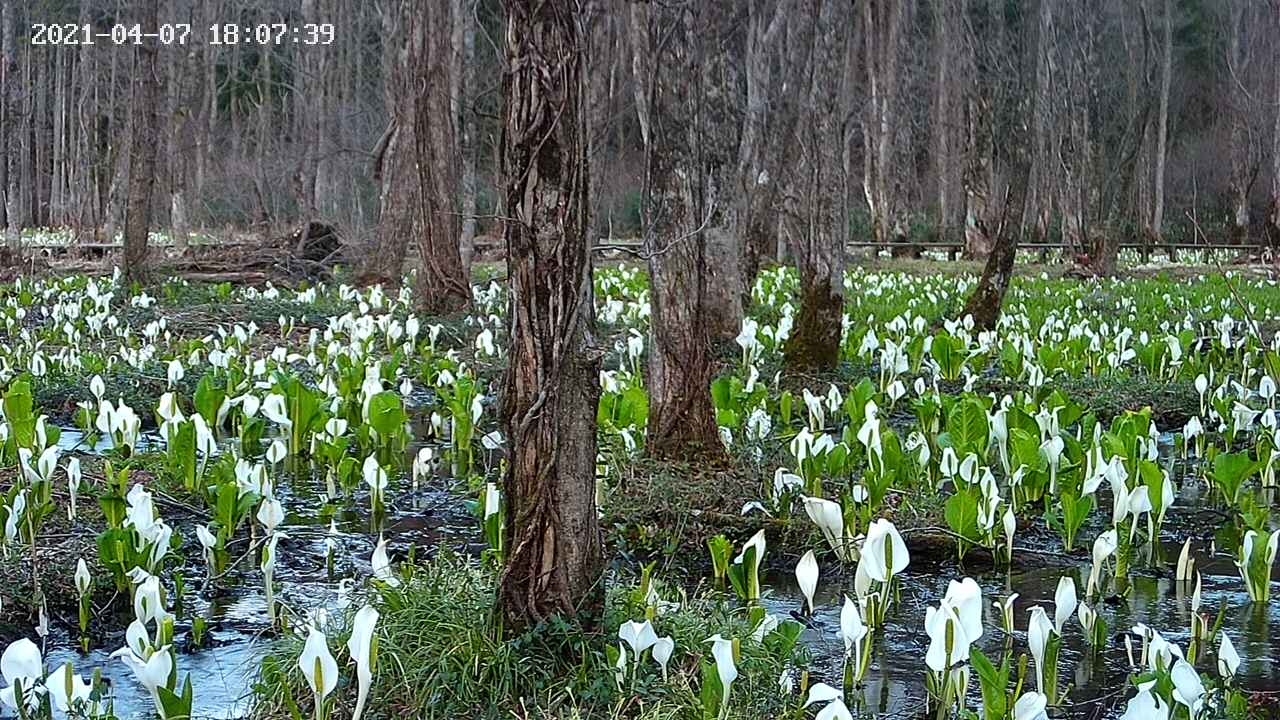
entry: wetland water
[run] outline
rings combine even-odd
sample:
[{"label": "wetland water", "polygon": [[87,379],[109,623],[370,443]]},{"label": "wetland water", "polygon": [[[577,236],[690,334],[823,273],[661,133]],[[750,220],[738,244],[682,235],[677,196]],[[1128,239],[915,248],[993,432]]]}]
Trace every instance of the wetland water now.
[{"label": "wetland water", "polygon": [[[1167,520],[1159,549],[1138,547],[1131,570],[1128,594],[1095,604],[1108,629],[1108,641],[1094,653],[1089,650],[1075,615],[1067,622],[1058,663],[1060,687],[1070,685],[1069,702],[1052,714],[1056,718],[1114,718],[1123,711],[1129,665],[1123,634],[1138,622],[1158,630],[1166,639],[1185,649],[1189,639],[1191,588],[1145,560],[1155,552],[1166,568],[1177,559],[1183,537],[1192,537],[1202,581],[1201,612],[1214,617],[1223,612],[1223,626],[1243,659],[1238,676],[1249,689],[1280,688],[1280,633],[1280,606],[1250,602],[1231,558],[1207,553],[1216,529],[1214,515],[1201,509],[1203,484],[1185,481]],[[323,495],[323,480],[277,483],[277,497],[286,508],[275,576],[278,597],[293,618],[318,610],[337,611],[349,601],[342,580],[369,576],[369,556],[382,535],[395,562],[404,559],[412,549],[419,557],[443,547],[476,554],[484,547],[473,514],[446,474],[441,471],[416,490],[405,475],[390,480],[385,515],[376,526],[370,519],[368,497],[362,485],[353,498],[334,504]],[[956,570],[954,556],[916,557],[900,579],[900,601],[886,621],[861,688],[853,694],[862,717],[898,718],[915,716],[925,706],[924,657],[929,641],[923,627],[926,608],[939,602],[950,579],[968,573],[983,590],[984,633],[978,645],[996,664],[1007,640],[994,602],[1016,592],[1014,653],[1025,653],[1028,609],[1039,604],[1052,614],[1055,588],[1063,575],[1073,576],[1083,589],[1089,570],[1087,547],[1103,528],[1101,513],[1095,513],[1070,557],[1039,521],[1020,536],[1012,570],[993,569],[988,559],[971,559],[965,572]],[[176,626],[180,674],[192,673],[197,718],[244,718],[257,665],[272,640],[257,560],[245,559],[216,592],[206,591],[198,580],[189,581]],[[844,592],[852,594],[852,568],[840,574],[830,556],[825,556],[813,615],[800,639],[811,655],[811,679],[839,686],[844,650],[838,631]],[[115,710],[120,718],[154,718],[151,698],[124,664],[107,656],[124,642],[122,625],[105,645],[81,656],[71,634],[52,631],[46,660],[51,668],[70,660],[80,673],[99,666],[111,687]],[[769,573],[763,603],[769,611],[784,617],[801,609],[804,601],[789,569]],[[198,616],[207,624],[203,647],[191,648],[191,623]],[[85,453],[76,430],[64,430],[59,444]],[[981,708],[980,686],[975,676],[968,687],[968,707]],[[330,520],[337,531],[332,575],[327,560]],[[1160,450],[1168,462],[1171,446],[1167,435]],[[1028,670],[1027,688],[1034,687],[1034,671]],[[203,569],[193,568],[189,575],[201,578]],[[1200,668],[1212,673],[1211,657]],[[409,458],[423,444],[410,447]]]}]

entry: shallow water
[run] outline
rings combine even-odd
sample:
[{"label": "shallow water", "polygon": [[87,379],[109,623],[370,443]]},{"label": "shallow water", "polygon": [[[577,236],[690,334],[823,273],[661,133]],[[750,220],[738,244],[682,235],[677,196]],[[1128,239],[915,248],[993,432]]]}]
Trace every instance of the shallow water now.
[{"label": "shallow water", "polygon": [[[277,482],[276,495],[287,511],[279,530],[289,536],[278,541],[275,577],[277,600],[295,618],[317,610],[333,612],[349,601],[340,587],[340,580],[370,575],[369,559],[380,535],[386,538],[393,563],[398,563],[409,551],[430,554],[441,548],[478,552],[482,544],[476,524],[444,468],[438,468],[435,477],[416,490],[407,476],[391,479],[386,492],[387,505],[380,519],[372,520],[367,489],[362,485],[353,496],[329,502],[323,480],[303,471],[288,482]],[[256,552],[221,580],[216,591],[200,587],[204,568],[188,568],[188,585],[175,629],[180,681],[190,672],[194,691],[194,717],[223,720],[244,717],[249,710],[250,690],[260,660],[273,640]],[[46,663],[51,669],[69,661],[86,678],[98,667],[108,684],[115,712],[122,719],[154,717],[152,698],[123,663],[108,656],[124,643],[122,627],[116,627],[105,645],[82,656],[75,637],[51,633]],[[85,447],[80,431],[65,428],[59,442],[64,452],[101,453],[111,448],[110,439],[100,439],[94,448]],[[191,626],[194,617],[202,617],[207,624],[202,647],[191,650]],[[173,518],[189,542],[185,548],[188,558],[200,558],[192,530],[183,520]],[[325,549],[331,518],[337,531],[332,577],[329,571]],[[250,546],[242,539],[230,552],[233,562]],[[422,443],[407,448],[406,469]],[[157,437],[143,436],[138,449],[146,442],[160,443]]]},{"label": "shallow water", "polygon": [[[369,575],[369,557],[380,535],[386,538],[394,562],[410,551],[431,553],[443,547],[475,553],[483,548],[475,520],[453,487],[446,468],[438,466],[435,479],[416,490],[405,476],[390,481],[384,517],[372,520],[364,486],[352,497],[329,502],[323,480],[303,471],[291,482],[277,482],[277,496],[287,509],[277,553],[276,588],[279,600],[296,618],[318,609],[333,611],[346,602],[339,579]],[[247,714],[250,685],[271,639],[260,573],[254,557],[230,574],[216,593],[188,586],[177,628],[177,644],[188,646],[192,617],[202,616],[208,624],[205,647],[178,654],[179,676],[192,673],[196,717],[226,720]],[[1174,583],[1169,572],[1149,568],[1140,558],[1152,551],[1147,547],[1133,562],[1129,596],[1097,606],[1108,627],[1109,641],[1095,653],[1087,649],[1075,614],[1067,623],[1059,663],[1059,686],[1071,685],[1069,700],[1053,717],[1109,719],[1123,711],[1129,667],[1122,633],[1141,621],[1185,649],[1189,636],[1191,588]],[[1186,536],[1195,537],[1194,552],[1203,579],[1201,612],[1216,616],[1225,607],[1223,626],[1243,659],[1239,674],[1246,687],[1280,687],[1280,638],[1270,631],[1280,623],[1280,605],[1250,603],[1230,557],[1207,555],[1218,519],[1201,511],[1203,487],[1186,481],[1166,522],[1156,564],[1170,569]],[[929,641],[922,627],[926,608],[939,602],[950,579],[965,575],[946,557],[943,562],[917,559],[900,578],[901,597],[876,644],[870,667],[856,697],[862,717],[896,718],[917,716],[925,708],[924,657]],[[1019,539],[1015,567],[1008,573],[978,566],[967,573],[983,588],[985,632],[978,646],[997,664],[1007,639],[1000,630],[1000,616],[990,603],[1017,591],[1014,653],[1028,653],[1025,634],[1029,607],[1040,604],[1052,614],[1054,592],[1062,575],[1073,575],[1082,590],[1089,572],[1086,548],[1108,520],[1096,510],[1082,530],[1074,556],[1060,554],[1060,545],[1040,528]],[[800,639],[811,653],[811,678],[839,686],[844,650],[838,632],[843,593],[852,594],[852,571],[843,584],[835,567],[824,560],[814,616]],[[51,668],[70,660],[82,674],[100,666],[111,687],[116,713],[122,718],[153,718],[151,699],[124,664],[107,656],[124,639],[122,627],[111,646],[80,656],[71,637],[54,638],[47,662]],[[790,572],[776,572],[767,579],[766,608],[782,616],[801,609],[803,601]],[[331,518],[339,532],[332,577],[324,552]],[[69,449],[81,443],[79,432],[65,429],[60,444]],[[969,685],[969,708],[981,708],[977,676]],[[1169,435],[1162,444],[1162,459],[1169,462]],[[407,468],[421,443],[407,449]],[[1029,670],[1027,689],[1034,685],[1034,671]],[[1201,670],[1214,669],[1202,656]],[[1109,507],[1104,488],[1099,504]]]},{"label": "shallow water", "polygon": [[[1135,568],[1128,599],[1100,604],[1099,611],[1108,626],[1109,642],[1095,654],[1089,652],[1075,614],[1064,625],[1064,640],[1059,658],[1059,686],[1071,684],[1070,706],[1062,710],[1069,717],[1111,717],[1121,712],[1128,693],[1117,697],[1116,690],[1124,686],[1129,667],[1122,634],[1139,621],[1159,631],[1167,639],[1185,649],[1189,640],[1191,587],[1182,587],[1172,579],[1140,575]],[[929,641],[923,627],[926,607],[938,604],[954,574],[949,568],[909,568],[901,578],[901,602],[887,620],[883,635],[878,639],[860,696],[870,717],[910,717],[925,704],[924,657]],[[1223,626],[1243,659],[1239,672],[1243,685],[1259,689],[1280,687],[1280,669],[1274,661],[1280,656],[1280,638],[1270,630],[1280,622],[1280,606],[1251,603],[1238,577],[1214,574],[1212,569],[1203,568],[1201,612],[1215,615],[1225,607]],[[997,664],[1007,638],[1000,629],[1001,618],[991,603],[1016,593],[1014,655],[1028,653],[1025,632],[1030,608],[1041,604],[1053,618],[1053,596],[1061,576],[1072,575],[1083,589],[1089,571],[1086,565],[1053,565],[1002,572],[969,573],[983,589],[984,633],[978,646]],[[843,593],[853,589],[820,583],[811,627],[802,634],[802,641],[813,654],[813,678],[839,686],[845,649],[838,633]],[[773,589],[764,602],[772,612],[783,614],[800,609],[804,601],[793,580],[782,574],[772,578]],[[980,708],[981,701],[976,675],[970,682],[969,707]],[[1212,654],[1206,663],[1202,652],[1201,670],[1213,672]],[[1035,684],[1033,669],[1029,669],[1028,688]],[[1177,547],[1165,548],[1176,559]]]}]

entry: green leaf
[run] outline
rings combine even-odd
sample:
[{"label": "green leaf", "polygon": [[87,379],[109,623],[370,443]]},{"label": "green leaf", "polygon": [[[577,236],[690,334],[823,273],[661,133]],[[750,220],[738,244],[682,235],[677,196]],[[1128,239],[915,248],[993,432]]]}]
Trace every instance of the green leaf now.
[{"label": "green leaf", "polygon": [[396,437],[402,430],[407,419],[399,394],[388,391],[384,391],[374,395],[369,399],[368,408],[369,424],[384,440]]},{"label": "green leaf", "polygon": [[701,668],[702,680],[700,694],[703,720],[714,720],[718,719],[723,690],[719,678],[719,674],[713,661],[703,661]]},{"label": "green leaf", "polygon": [[203,417],[211,429],[217,425],[217,414],[226,395],[221,383],[215,379],[211,373],[206,373],[199,382],[193,397],[193,401],[197,411]]},{"label": "green leaf", "polygon": [[969,453],[976,453],[981,461],[985,456],[989,430],[987,412],[976,400],[967,399],[952,407],[947,417],[947,429],[958,456],[962,459]]}]

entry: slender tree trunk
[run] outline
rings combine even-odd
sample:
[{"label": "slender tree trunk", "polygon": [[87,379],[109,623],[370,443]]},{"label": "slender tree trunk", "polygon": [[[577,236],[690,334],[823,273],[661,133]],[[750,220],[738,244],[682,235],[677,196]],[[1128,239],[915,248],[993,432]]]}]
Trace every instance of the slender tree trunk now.
[{"label": "slender tree trunk", "polygon": [[647,199],[644,208],[644,252],[648,259],[652,295],[649,373],[650,410],[646,436],[647,451],[655,457],[668,458],[723,455],[709,389],[714,373],[708,312],[710,304],[706,280],[710,261],[706,228],[714,226],[721,211],[713,203],[725,203],[715,183],[722,169],[700,163],[697,151],[705,128],[699,125],[699,103],[704,97],[698,86],[703,62],[698,44],[702,17],[716,8],[701,3],[672,7],[634,3],[631,17],[637,113],[645,142]]},{"label": "slender tree trunk", "polygon": [[[169,225],[174,252],[180,255],[185,253],[187,245],[187,217],[184,174],[186,154],[179,146],[186,112],[179,112],[182,99],[182,88],[186,72],[185,62],[186,54],[185,48],[166,48],[167,59],[165,136],[167,153],[166,158],[170,214]],[[178,15],[178,0],[167,0],[167,17],[176,19]]]},{"label": "slender tree trunk", "polygon": [[14,3],[10,0],[0,0],[0,144],[0,175],[3,179],[0,189],[4,194],[4,221],[5,243],[11,255],[10,260],[16,260],[20,251],[21,205],[19,180],[21,173],[19,158],[21,152],[20,131],[17,108],[18,79],[14,30]]},{"label": "slender tree trunk", "polygon": [[1274,39],[1280,35],[1280,4],[1278,4],[1272,14],[1273,24],[1272,47],[1273,93],[1272,111],[1275,115],[1272,139],[1272,163],[1271,194],[1268,232],[1270,236],[1270,245],[1274,248],[1280,248],[1280,43]]},{"label": "slender tree trunk", "polygon": [[505,534],[508,555],[500,583],[499,599],[507,630],[513,633],[557,615],[578,617],[591,627],[599,624],[603,607],[603,554],[595,502],[596,420],[602,354],[593,343],[594,312],[588,218],[588,174],[586,113],[582,96],[585,37],[580,13],[555,0],[507,0],[506,54],[511,68],[504,77],[503,172],[508,218],[504,225],[511,290],[510,349],[503,394],[503,420],[511,450],[504,483],[507,523]]},{"label": "slender tree trunk", "polygon": [[957,31],[952,15],[955,8],[955,2],[943,2],[934,7],[934,32],[933,37],[936,55],[936,75],[933,114],[931,131],[933,135],[933,157],[936,180],[937,214],[938,232],[941,240],[949,239],[950,207],[951,118],[951,99],[954,83],[951,76],[954,57],[952,46]]},{"label": "slender tree trunk", "polygon": [[[124,272],[127,280],[145,282],[147,278],[148,236],[151,226],[151,207],[155,182],[159,123],[160,83],[158,61],[158,40],[146,39],[136,48],[136,58],[133,72],[132,131],[129,154],[129,175],[124,227]],[[159,21],[159,0],[143,0],[139,3],[140,17],[138,21],[149,32],[155,32]]]},{"label": "slender tree trunk", "polygon": [[1228,85],[1230,129],[1230,164],[1231,169],[1228,193],[1231,213],[1228,224],[1228,237],[1233,242],[1243,244],[1247,239],[1250,221],[1249,195],[1250,175],[1249,149],[1250,144],[1245,95],[1240,86],[1245,75],[1245,66],[1249,59],[1242,37],[1243,33],[1242,26],[1248,14],[1247,0],[1232,0],[1229,12],[1228,51],[1228,77],[1224,80]]},{"label": "slender tree trunk", "polygon": [[1165,0],[1162,27],[1161,85],[1157,126],[1154,190],[1154,205],[1151,224],[1152,238],[1154,242],[1161,242],[1163,238],[1163,226],[1165,207],[1165,174],[1167,161],[1168,129],[1168,120],[1172,73],[1173,13],[1173,0]]},{"label": "slender tree trunk", "polygon": [[462,212],[460,250],[462,256],[464,275],[470,278],[470,270],[475,250],[477,196],[477,158],[476,125],[474,108],[477,94],[476,51],[476,10],[474,0],[463,0],[460,19],[462,49],[458,71],[461,77],[460,91],[461,95],[458,116],[460,145],[462,158],[461,180]]},{"label": "slender tree trunk", "polygon": [[792,333],[785,347],[787,366],[798,369],[832,369],[838,364],[842,332],[843,302],[843,210],[844,170],[842,109],[834,89],[842,86],[841,70],[845,67],[844,44],[847,40],[837,0],[821,0],[813,30],[807,102],[811,115],[802,122],[797,134],[799,156],[796,169],[803,199],[797,203],[801,234],[792,245],[800,278],[801,303]]},{"label": "slender tree trunk", "polygon": [[[1000,315],[1003,301],[1012,276],[1018,246],[1016,229],[1008,227],[1001,223],[995,230],[995,237],[992,250],[987,258],[982,275],[967,301],[960,317],[972,316],[975,330],[989,330],[995,328]],[[1004,210],[1008,210],[1006,197]]]}]

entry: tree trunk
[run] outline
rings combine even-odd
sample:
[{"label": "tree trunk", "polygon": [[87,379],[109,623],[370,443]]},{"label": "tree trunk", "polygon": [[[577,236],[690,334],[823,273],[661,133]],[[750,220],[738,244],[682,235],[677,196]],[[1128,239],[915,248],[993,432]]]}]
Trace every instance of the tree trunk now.
[{"label": "tree trunk", "polygon": [[[967,301],[960,317],[968,315],[973,317],[975,330],[990,330],[995,328],[1001,312],[1003,300],[1012,276],[1017,250],[1017,233],[1014,228],[1002,227],[997,228],[994,245],[986,261],[982,275]],[[1007,196],[1005,200],[1006,206],[1009,201]]]},{"label": "tree trunk", "polygon": [[1275,115],[1272,139],[1272,160],[1271,197],[1269,211],[1268,233],[1270,237],[1270,247],[1280,248],[1280,42],[1276,42],[1274,38],[1280,34],[1280,6],[1272,15],[1273,22],[1272,61],[1274,88],[1272,111]]},{"label": "tree trunk", "polygon": [[422,71],[419,82],[425,81],[425,90],[417,94],[414,117],[414,138],[416,142],[416,160],[421,198],[419,206],[423,231],[417,235],[420,260],[417,282],[420,306],[428,313],[457,312],[471,303],[470,281],[465,273],[459,246],[461,233],[460,172],[461,158],[457,142],[456,119],[451,112],[449,75],[453,71],[451,33],[452,24],[447,3],[426,5],[423,57],[412,65]]},{"label": "tree trunk", "polygon": [[801,233],[792,246],[800,278],[801,303],[792,333],[785,348],[787,366],[796,369],[834,369],[838,363],[842,332],[843,302],[843,210],[844,168],[842,111],[835,88],[842,87],[841,71],[844,67],[846,34],[843,30],[837,0],[821,0],[812,37],[807,104],[811,114],[798,127],[796,146],[799,154],[795,169],[798,187],[802,188],[802,198],[797,204]]},{"label": "tree trunk", "polygon": [[744,68],[746,99],[738,152],[738,191],[734,219],[734,232],[741,244],[741,267],[742,305],[747,305],[763,260],[771,255],[776,225],[775,201],[778,194],[779,172],[774,159],[780,155],[775,131],[781,124],[778,111],[770,112],[778,87],[777,76],[798,82],[799,78],[790,78],[785,58],[779,62],[779,72],[774,72],[774,58],[781,55],[778,42],[793,4],[788,0],[750,0]]},{"label": "tree trunk", "polygon": [[21,149],[17,108],[16,88],[19,83],[17,69],[14,30],[14,2],[3,0],[0,4],[0,144],[0,176],[3,180],[0,189],[4,196],[4,223],[5,243],[11,255],[10,260],[16,260],[20,249],[21,212],[19,179],[21,172],[19,160]]},{"label": "tree trunk", "polygon": [[450,107],[451,48],[449,3],[430,4],[411,10],[412,4],[402,1],[390,9],[383,26],[397,33],[400,51],[389,60],[387,102],[393,113],[388,137],[379,154],[378,164],[382,187],[382,202],[375,256],[370,257],[363,280],[398,284],[410,241],[416,244],[420,261],[417,279],[418,302],[425,313],[436,314],[458,311],[470,303],[470,289],[459,247],[461,227],[458,181],[460,160]]},{"label": "tree trunk", "polygon": [[1172,63],[1173,23],[1172,19],[1173,7],[1172,0],[1165,0],[1162,27],[1161,85],[1157,126],[1154,190],[1154,205],[1151,224],[1152,241],[1159,243],[1163,238],[1163,224],[1165,207],[1165,173],[1167,161],[1168,121],[1172,71]]},{"label": "tree trunk", "polygon": [[1242,244],[1246,242],[1250,223],[1249,188],[1251,178],[1249,136],[1245,93],[1240,86],[1245,76],[1245,67],[1250,58],[1245,44],[1242,40],[1243,27],[1247,14],[1247,3],[1242,0],[1232,0],[1228,14],[1230,25],[1228,33],[1228,77],[1224,80],[1228,85],[1230,129],[1230,178],[1227,192],[1230,209],[1227,232],[1231,242]]},{"label": "tree trunk", "polygon": [[648,383],[651,400],[645,441],[649,454],[661,458],[719,457],[723,455],[709,389],[714,373],[708,312],[711,305],[706,279],[709,267],[707,228],[715,226],[722,211],[717,209],[719,168],[705,163],[698,152],[705,128],[699,124],[702,95],[698,87],[703,61],[699,46],[701,19],[714,8],[702,3],[675,8],[637,3],[632,5],[632,49],[634,54],[636,105],[645,146],[646,164],[646,194],[643,247],[648,263],[652,296]]},{"label": "tree trunk", "polygon": [[390,116],[390,124],[375,150],[373,177],[380,182],[380,213],[376,239],[363,264],[361,282],[368,284],[381,283],[395,286],[401,282],[408,245],[421,231],[417,206],[419,195],[417,171],[414,167],[416,148],[414,136],[415,70],[412,64],[423,42],[424,24],[411,22],[406,3],[402,0],[383,6],[382,26],[385,39],[383,54],[384,101]]},{"label": "tree trunk", "polygon": [[905,241],[905,230],[899,217],[897,190],[897,135],[901,128],[897,117],[901,88],[899,82],[901,40],[904,26],[908,25],[907,17],[913,10],[915,0],[866,0],[862,5],[867,101],[864,122],[864,186],[874,241],[885,246],[892,242]]},{"label": "tree trunk", "polygon": [[[145,39],[137,48],[133,73],[132,128],[128,166],[128,185],[124,227],[124,272],[126,281],[147,281],[148,237],[151,226],[152,197],[155,183],[159,121],[160,83],[158,63],[158,39]],[[139,4],[140,16],[138,22],[148,32],[155,32],[159,21],[159,0],[144,0]]]},{"label": "tree trunk", "polygon": [[[187,217],[185,193],[185,154],[179,145],[186,115],[185,109],[181,107],[182,99],[182,89],[185,79],[186,52],[184,48],[167,48],[166,107],[166,164],[168,169],[170,210],[169,224],[174,253],[181,255],[185,253],[187,246]],[[177,0],[167,0],[167,15],[171,18],[179,17]]]},{"label": "tree trunk", "polygon": [[464,276],[469,277],[475,250],[477,195],[477,155],[476,128],[474,107],[477,94],[476,81],[476,59],[475,42],[476,36],[475,1],[465,0],[462,4],[460,21],[462,47],[458,70],[461,77],[458,122],[462,166],[461,173],[461,192],[462,210],[460,246]]},{"label": "tree trunk", "polygon": [[508,552],[498,595],[506,629],[513,633],[557,615],[579,617],[590,627],[600,623],[604,597],[602,545],[595,502],[596,420],[602,354],[593,343],[594,308],[588,223],[588,179],[586,115],[581,94],[584,44],[581,15],[552,0],[507,0],[506,54],[511,66],[504,79],[503,171],[508,219],[504,226],[511,289],[510,348],[502,401],[503,424],[512,446],[504,482],[507,523],[505,539]]}]

